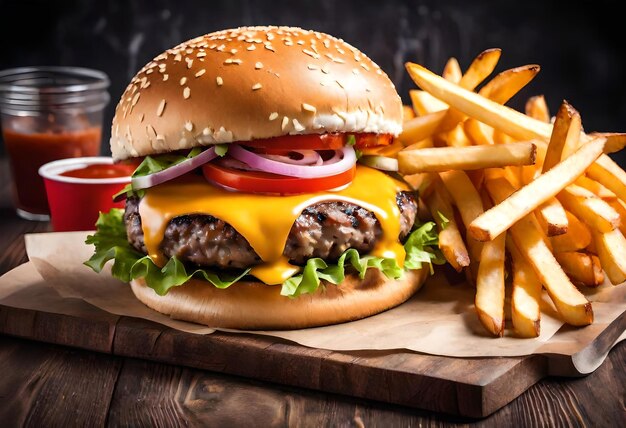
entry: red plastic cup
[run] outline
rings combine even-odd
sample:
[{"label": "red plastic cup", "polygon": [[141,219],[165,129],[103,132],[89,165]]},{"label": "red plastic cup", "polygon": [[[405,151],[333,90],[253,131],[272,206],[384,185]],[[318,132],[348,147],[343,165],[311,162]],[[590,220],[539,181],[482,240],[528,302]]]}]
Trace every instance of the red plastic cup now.
[{"label": "red plastic cup", "polygon": [[58,160],[44,164],[39,170],[39,175],[43,177],[49,206],[52,225],[54,231],[85,231],[94,230],[100,212],[107,212],[112,208],[124,208],[124,201],[114,202],[112,197],[126,186],[131,180],[130,175],[121,177],[105,178],[78,178],[61,174],[94,165],[113,165],[112,157],[81,157]]}]

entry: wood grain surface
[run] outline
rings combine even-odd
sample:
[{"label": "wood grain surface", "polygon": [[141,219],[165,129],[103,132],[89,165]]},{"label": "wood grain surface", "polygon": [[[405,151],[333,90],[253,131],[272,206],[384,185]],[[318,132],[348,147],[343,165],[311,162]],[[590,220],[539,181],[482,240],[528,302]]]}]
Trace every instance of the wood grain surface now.
[{"label": "wood grain surface", "polygon": [[[118,356],[0,335],[0,426],[314,426],[455,426],[473,424],[481,426],[626,426],[626,343],[617,345],[602,366],[590,375],[578,379],[546,378],[533,385],[516,399],[487,418],[476,420],[341,395],[285,386],[267,381],[253,381],[243,377],[214,373],[224,367],[191,368],[125,356]],[[93,327],[98,333],[86,342],[82,331],[67,331],[64,336],[76,346],[106,350],[108,346],[125,346],[137,353],[154,354],[155,346],[176,346],[181,343],[158,328],[143,337],[136,336],[135,320],[125,319],[118,322],[115,340],[111,339],[108,323],[103,321]],[[24,233],[49,230],[48,224],[27,222],[14,216],[9,197],[6,163],[0,163],[0,274],[27,260],[22,239]],[[319,377],[319,370],[324,370],[326,377],[339,379],[345,363],[320,366],[317,372],[306,366],[299,367],[279,359],[274,363],[280,365],[284,376],[293,379]],[[36,330],[42,340],[55,334],[58,320],[29,317],[23,318],[24,324],[10,327],[25,333]],[[442,395],[456,392],[442,388],[430,391],[427,385],[407,385],[412,390],[431,395],[434,402]],[[249,357],[237,363],[242,365],[235,371],[245,376],[256,369],[259,364]],[[389,378],[370,376],[371,387],[384,393]],[[478,376],[476,359],[465,359],[465,370]],[[503,394],[516,385],[505,379],[499,387]],[[226,334],[223,346],[236,346]],[[441,361],[438,369],[445,370],[446,361]],[[272,344],[277,348],[292,346],[288,344]],[[225,358],[220,364],[235,364]],[[310,350],[312,354],[329,351]],[[400,356],[396,364],[405,363]],[[367,357],[375,360],[379,355]]]}]

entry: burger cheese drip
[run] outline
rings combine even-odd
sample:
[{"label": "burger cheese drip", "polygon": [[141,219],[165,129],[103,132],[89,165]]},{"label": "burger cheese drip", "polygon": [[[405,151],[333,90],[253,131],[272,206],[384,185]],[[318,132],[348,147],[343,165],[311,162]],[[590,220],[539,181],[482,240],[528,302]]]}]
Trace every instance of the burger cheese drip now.
[{"label": "burger cheese drip", "polygon": [[400,231],[400,211],[396,203],[396,193],[408,190],[407,186],[384,173],[365,166],[357,166],[357,172],[352,183],[344,189],[334,192],[324,192],[287,196],[279,196],[232,192],[213,186],[201,177],[186,177],[161,184],[147,190],[139,206],[145,243],[149,256],[158,266],[163,266],[167,261],[159,249],[168,223],[175,217],[191,214],[207,214],[227,222],[248,241],[263,262],[251,270],[252,275],[267,284],[280,284],[300,270],[298,266],[291,265],[282,254],[292,226],[304,208],[319,202],[335,200],[349,202],[360,206],[374,213],[381,225],[382,235],[371,254],[375,256],[395,259],[402,267],[406,253],[398,238]]}]

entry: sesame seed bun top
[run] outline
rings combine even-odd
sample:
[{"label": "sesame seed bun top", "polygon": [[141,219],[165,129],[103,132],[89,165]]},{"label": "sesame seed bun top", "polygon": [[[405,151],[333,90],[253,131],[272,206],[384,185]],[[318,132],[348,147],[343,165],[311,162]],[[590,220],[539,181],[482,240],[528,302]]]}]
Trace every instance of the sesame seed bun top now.
[{"label": "sesame seed bun top", "polygon": [[291,27],[243,27],[209,34],[192,39],[164,52],[145,65],[130,82],[119,102],[113,119],[110,144],[113,158],[117,160],[219,143],[226,143],[287,135],[333,132],[365,132],[399,134],[402,124],[402,102],[388,76],[363,53],[341,40],[325,34]]}]

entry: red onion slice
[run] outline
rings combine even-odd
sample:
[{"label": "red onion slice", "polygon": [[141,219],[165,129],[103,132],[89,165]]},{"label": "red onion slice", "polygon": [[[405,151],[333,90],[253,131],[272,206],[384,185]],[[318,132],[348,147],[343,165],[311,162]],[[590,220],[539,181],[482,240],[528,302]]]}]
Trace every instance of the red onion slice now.
[{"label": "red onion slice", "polygon": [[133,190],[149,188],[178,177],[212,160],[218,156],[215,151],[215,147],[211,147],[194,157],[186,160],[178,164],[155,173],[143,176],[133,177],[131,180]]},{"label": "red onion slice", "polygon": [[279,162],[297,165],[322,165],[323,160],[318,152],[314,150],[292,150],[288,153],[297,153],[303,157],[300,159],[294,159],[287,155],[258,154],[267,159],[273,160]]},{"label": "red onion slice", "polygon": [[354,150],[351,146],[347,146],[338,151],[343,155],[341,159],[333,163],[329,163],[325,162],[321,165],[307,166],[288,164],[271,160],[245,149],[238,145],[231,145],[229,149],[229,155],[236,159],[241,161],[254,168],[267,172],[280,175],[303,178],[313,178],[331,176],[339,174],[348,170],[354,166],[356,162],[356,155]]}]

